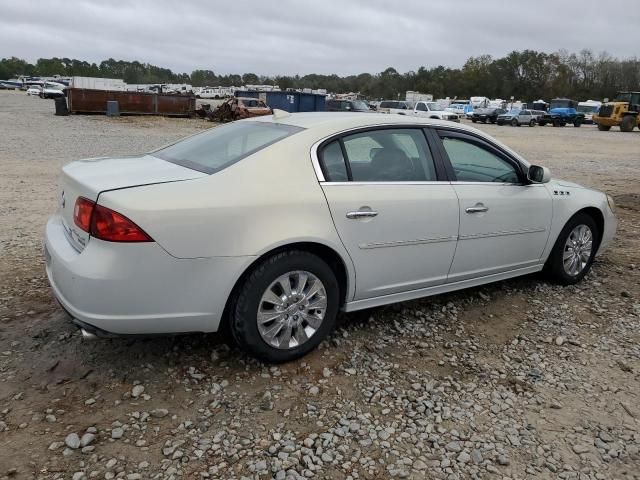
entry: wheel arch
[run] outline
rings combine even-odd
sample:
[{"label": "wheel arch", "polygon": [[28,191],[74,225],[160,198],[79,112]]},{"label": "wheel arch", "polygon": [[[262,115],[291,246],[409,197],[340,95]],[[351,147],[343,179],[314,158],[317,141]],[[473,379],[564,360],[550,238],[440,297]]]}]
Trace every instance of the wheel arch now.
[{"label": "wheel arch", "polygon": [[227,298],[220,323],[221,327],[227,323],[231,308],[239,290],[244,281],[257,265],[266,259],[281,252],[295,250],[304,251],[315,254],[326,262],[333,271],[339,283],[340,308],[346,303],[354,279],[348,266],[349,265],[342,255],[333,248],[323,243],[312,241],[297,241],[273,247],[259,255],[247,266],[236,280]]},{"label": "wheel arch", "polygon": [[593,206],[589,206],[579,210],[573,214],[569,220],[579,214],[586,214],[590,216],[594,221],[598,229],[598,246],[600,244],[604,230],[605,224],[604,215],[602,211],[598,208]]}]

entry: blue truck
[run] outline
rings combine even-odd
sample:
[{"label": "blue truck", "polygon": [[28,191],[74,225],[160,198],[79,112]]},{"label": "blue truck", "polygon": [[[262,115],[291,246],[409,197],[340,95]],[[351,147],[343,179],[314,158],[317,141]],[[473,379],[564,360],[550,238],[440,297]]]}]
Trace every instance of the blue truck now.
[{"label": "blue truck", "polygon": [[585,122],[585,115],[577,111],[576,108],[579,103],[571,99],[561,98],[557,98],[550,101],[548,113],[538,119],[538,125],[543,126],[549,124],[555,127],[565,126],[572,123],[574,127],[579,127]]}]

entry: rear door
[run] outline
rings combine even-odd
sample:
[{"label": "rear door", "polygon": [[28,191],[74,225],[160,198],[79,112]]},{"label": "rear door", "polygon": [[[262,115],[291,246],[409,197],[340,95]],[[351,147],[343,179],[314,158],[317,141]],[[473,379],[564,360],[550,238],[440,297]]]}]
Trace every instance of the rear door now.
[{"label": "rear door", "polygon": [[320,180],[338,233],[353,261],[356,273],[356,286],[355,299],[363,299],[439,285],[445,282],[454,255],[459,218],[458,199],[452,186],[446,181],[441,181],[445,174],[442,164],[436,163],[427,143],[425,133],[421,128],[386,127],[361,130],[326,142],[319,148],[319,161],[324,176]]},{"label": "rear door", "polygon": [[473,135],[441,129],[439,133],[440,149],[452,180],[452,185],[460,200],[460,225],[457,248],[448,278],[448,282],[453,282],[536,266],[542,262],[542,255],[548,240],[552,214],[552,200],[547,189],[542,184],[526,184],[524,167],[498,147],[479,137]]}]

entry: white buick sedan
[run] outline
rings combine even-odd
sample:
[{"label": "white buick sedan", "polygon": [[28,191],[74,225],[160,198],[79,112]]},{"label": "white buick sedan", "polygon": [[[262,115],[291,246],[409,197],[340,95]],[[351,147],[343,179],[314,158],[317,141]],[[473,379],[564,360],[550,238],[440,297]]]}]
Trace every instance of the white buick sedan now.
[{"label": "white buick sedan", "polygon": [[513,151],[476,129],[448,122],[396,115],[325,113],[288,114],[278,111],[273,115],[219,126],[143,156],[87,159],[64,166],[57,212],[47,221],[45,246],[46,270],[56,298],[87,336],[217,331],[225,324],[243,349],[267,361],[283,362],[310,352],[333,329],[339,309],[348,312],[484,284],[545,269],[558,282],[570,285],[583,279],[595,257],[612,240],[616,227],[613,201],[608,195],[565,181],[551,179],[547,168],[531,165]]}]

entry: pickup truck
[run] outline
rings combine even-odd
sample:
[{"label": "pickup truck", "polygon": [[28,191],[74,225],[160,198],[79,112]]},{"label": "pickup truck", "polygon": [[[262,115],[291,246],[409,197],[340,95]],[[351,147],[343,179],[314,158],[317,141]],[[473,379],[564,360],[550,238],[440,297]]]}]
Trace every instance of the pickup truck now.
[{"label": "pickup truck", "polygon": [[382,101],[378,108],[378,112],[383,113],[394,113],[402,115],[413,116],[427,118],[439,119],[459,122],[460,118],[457,114],[443,110],[436,102],[422,101],[417,102],[412,107],[408,102],[400,101]]}]

